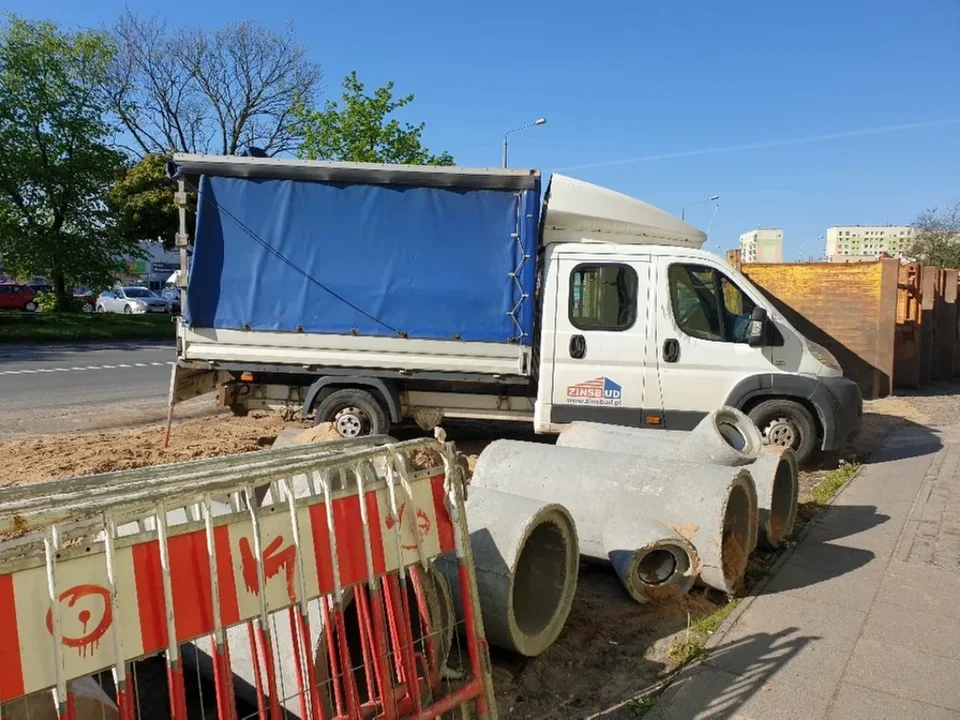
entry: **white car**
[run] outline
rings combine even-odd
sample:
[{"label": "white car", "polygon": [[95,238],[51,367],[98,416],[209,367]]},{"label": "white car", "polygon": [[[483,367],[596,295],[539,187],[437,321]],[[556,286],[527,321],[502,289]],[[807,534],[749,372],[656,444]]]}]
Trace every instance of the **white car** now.
[{"label": "white car", "polygon": [[101,313],[110,312],[128,314],[163,313],[170,313],[170,305],[168,301],[158,296],[147,288],[139,287],[122,287],[101,293],[96,304],[96,312]]}]

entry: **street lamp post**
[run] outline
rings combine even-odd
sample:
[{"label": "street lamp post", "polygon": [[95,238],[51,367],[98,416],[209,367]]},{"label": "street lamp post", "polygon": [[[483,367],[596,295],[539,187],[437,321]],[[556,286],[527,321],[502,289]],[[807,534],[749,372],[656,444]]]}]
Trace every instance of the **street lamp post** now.
[{"label": "street lamp post", "polygon": [[[814,240],[808,240],[802,244],[798,251],[797,258],[797,262],[801,262],[802,255],[804,250],[810,242]],[[824,241],[824,236],[820,234],[815,240],[818,242]]]},{"label": "street lamp post", "polygon": [[708,202],[717,200],[721,197],[718,195],[713,195],[703,199],[686,205],[681,208],[681,220],[685,220],[685,209],[699,205]]},{"label": "street lamp post", "polygon": [[546,119],[541,117],[532,122],[508,131],[504,135],[503,145],[502,164],[503,168],[508,167],[508,135],[532,127],[546,124]]}]

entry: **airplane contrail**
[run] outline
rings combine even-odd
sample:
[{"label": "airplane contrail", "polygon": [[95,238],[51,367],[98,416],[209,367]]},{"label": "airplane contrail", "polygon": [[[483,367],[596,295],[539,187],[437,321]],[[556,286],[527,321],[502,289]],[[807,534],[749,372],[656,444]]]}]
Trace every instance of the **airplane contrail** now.
[{"label": "airplane contrail", "polygon": [[913,122],[904,124],[867,128],[794,138],[767,141],[693,150],[671,152],[564,167],[557,170],[563,171],[605,167],[659,160],[692,157],[713,154],[788,146],[830,140],[864,136],[955,124],[960,123],[960,118],[948,118],[939,120]]}]

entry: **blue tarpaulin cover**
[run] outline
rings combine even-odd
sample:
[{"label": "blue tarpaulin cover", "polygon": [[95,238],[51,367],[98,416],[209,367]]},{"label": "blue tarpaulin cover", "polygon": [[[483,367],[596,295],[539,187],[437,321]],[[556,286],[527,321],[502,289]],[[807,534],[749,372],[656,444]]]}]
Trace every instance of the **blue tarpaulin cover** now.
[{"label": "blue tarpaulin cover", "polygon": [[[539,189],[508,190],[327,183],[322,182],[203,176],[200,180],[196,231],[184,321],[194,328],[240,329],[396,337],[399,331],[414,339],[460,339],[464,341],[532,344]],[[338,299],[320,285],[344,299]]]}]

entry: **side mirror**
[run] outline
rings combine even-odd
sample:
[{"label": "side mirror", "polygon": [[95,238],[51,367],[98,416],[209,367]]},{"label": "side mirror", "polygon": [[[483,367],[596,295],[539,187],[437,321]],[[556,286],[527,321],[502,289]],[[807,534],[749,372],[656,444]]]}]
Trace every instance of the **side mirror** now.
[{"label": "side mirror", "polygon": [[749,327],[747,333],[747,342],[750,347],[760,347],[764,346],[768,335],[768,326],[769,322],[767,312],[765,308],[758,306],[752,311]]}]

